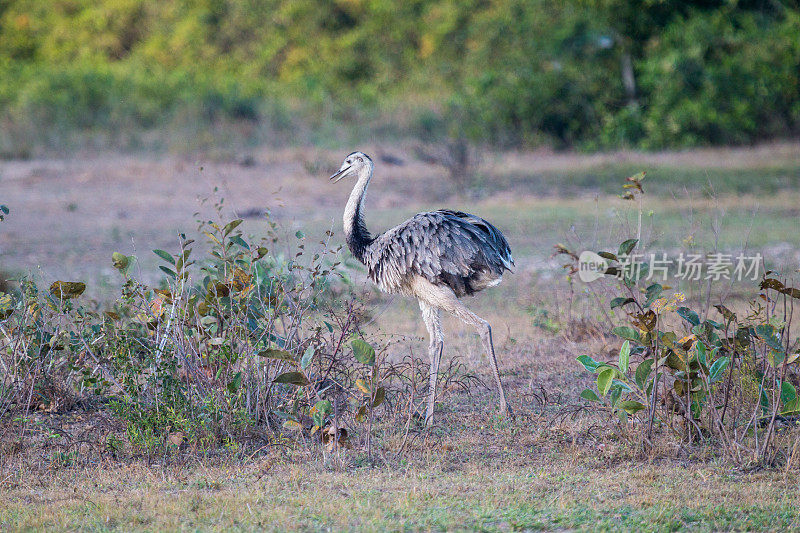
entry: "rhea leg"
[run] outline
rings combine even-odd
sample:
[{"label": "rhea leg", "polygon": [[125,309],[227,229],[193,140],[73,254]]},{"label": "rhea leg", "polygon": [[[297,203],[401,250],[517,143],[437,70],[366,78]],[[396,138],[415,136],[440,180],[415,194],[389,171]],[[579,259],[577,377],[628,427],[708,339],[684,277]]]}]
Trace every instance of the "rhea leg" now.
[{"label": "rhea leg", "polygon": [[507,402],[503,386],[500,377],[497,360],[493,344],[491,326],[484,320],[485,326],[484,344],[486,344],[490,358],[490,361],[498,389],[500,398],[500,411],[507,416],[513,416],[513,411]]},{"label": "rhea leg", "polygon": [[466,323],[475,327],[482,339],[488,354],[492,370],[498,390],[500,399],[500,410],[503,414],[508,415],[512,414],[508,406],[503,386],[500,377],[498,365],[493,343],[491,326],[488,322],[471,311],[459,301],[456,300],[457,305],[452,314],[459,318]]},{"label": "rhea leg", "polygon": [[500,409],[503,414],[510,415],[510,411],[500,377],[495,351],[493,345],[492,333],[489,323],[471,311],[461,302],[450,288],[436,285],[421,277],[416,279],[412,288],[422,304],[423,302],[432,308],[445,310],[475,328],[479,333],[487,351],[500,397]]},{"label": "rhea leg", "polygon": [[440,310],[420,300],[419,305],[430,337],[429,352],[430,363],[429,380],[429,392],[428,396],[425,420],[426,426],[432,425],[435,404],[436,390],[439,366],[443,350],[443,333],[441,325]]}]

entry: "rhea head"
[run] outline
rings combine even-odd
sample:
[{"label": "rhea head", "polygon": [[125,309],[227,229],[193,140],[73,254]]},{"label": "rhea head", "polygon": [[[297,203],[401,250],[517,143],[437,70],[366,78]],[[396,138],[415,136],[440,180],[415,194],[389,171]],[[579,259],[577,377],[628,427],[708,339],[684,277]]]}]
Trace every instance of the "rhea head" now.
[{"label": "rhea head", "polygon": [[346,157],[339,170],[329,178],[334,182],[336,182],[344,178],[361,174],[361,171],[365,169],[371,170],[373,166],[371,158],[362,152],[357,151],[350,154]]}]

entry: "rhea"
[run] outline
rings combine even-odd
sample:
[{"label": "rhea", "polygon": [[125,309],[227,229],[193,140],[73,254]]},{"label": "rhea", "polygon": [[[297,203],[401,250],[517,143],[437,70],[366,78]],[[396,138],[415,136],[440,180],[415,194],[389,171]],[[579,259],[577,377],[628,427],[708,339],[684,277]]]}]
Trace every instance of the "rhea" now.
[{"label": "rhea", "polygon": [[347,156],[339,169],[330,179],[335,182],[347,178],[355,178],[356,182],[345,207],[343,223],[347,245],[354,257],[366,266],[369,277],[383,292],[413,296],[418,300],[424,322],[430,337],[429,353],[430,361],[429,385],[425,421],[429,427],[433,422],[438,372],[444,344],[441,316],[442,311],[452,314],[477,330],[485,346],[499,393],[500,410],[505,416],[510,414],[499,372],[489,323],[468,309],[459,299],[466,295],[471,295],[501,282],[504,271],[511,270],[514,264],[509,245],[500,231],[487,221],[475,215],[445,209],[418,214],[397,226],[375,237],[368,232],[364,220],[364,198],[374,170],[373,160],[362,152],[354,152]]}]

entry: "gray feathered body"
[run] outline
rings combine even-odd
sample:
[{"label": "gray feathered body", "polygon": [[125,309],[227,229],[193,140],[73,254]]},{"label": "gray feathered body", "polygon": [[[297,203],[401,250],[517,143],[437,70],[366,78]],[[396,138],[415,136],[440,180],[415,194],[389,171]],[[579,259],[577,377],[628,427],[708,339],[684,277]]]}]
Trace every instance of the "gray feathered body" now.
[{"label": "gray feathered body", "polygon": [[367,233],[359,209],[354,224],[354,230],[348,239],[348,245],[355,257],[367,266],[369,276],[383,291],[391,293],[410,293],[414,276],[420,276],[437,285],[448,285],[458,297],[472,294],[499,282],[505,270],[510,270],[514,263],[508,243],[500,231],[484,219],[474,215],[445,209],[418,214],[405,222],[374,238]]},{"label": "gray feathered body", "polygon": [[511,270],[513,263],[510,247],[501,232],[487,221],[475,215],[444,209],[420,214],[374,238],[368,233],[363,216],[364,199],[374,168],[372,160],[362,152],[353,152],[346,157],[340,169],[330,177],[333,182],[355,175],[357,180],[345,206],[343,227],[348,247],[356,259],[367,266],[369,277],[385,292],[412,295],[418,299],[423,319],[430,336],[429,354],[431,359],[428,398],[425,419],[428,427],[433,421],[438,371],[444,344],[440,312],[448,312],[476,328],[485,344],[500,396],[500,410],[506,414],[510,412],[503,389],[492,340],[492,331],[488,322],[469,310],[459,299],[499,283],[505,270]]}]

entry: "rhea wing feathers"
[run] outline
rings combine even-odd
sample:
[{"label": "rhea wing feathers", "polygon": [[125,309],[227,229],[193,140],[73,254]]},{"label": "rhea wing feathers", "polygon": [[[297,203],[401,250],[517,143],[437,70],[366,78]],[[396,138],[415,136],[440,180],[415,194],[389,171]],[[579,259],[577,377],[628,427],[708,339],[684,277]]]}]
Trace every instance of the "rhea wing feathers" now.
[{"label": "rhea wing feathers", "polygon": [[513,265],[510,247],[501,232],[487,221],[474,215],[450,210],[438,210],[417,215],[372,240],[365,251],[363,259],[369,271],[369,277],[388,292],[401,292],[414,274],[422,276],[433,283],[449,285],[458,296],[479,291],[501,277],[504,270],[510,270]]}]

